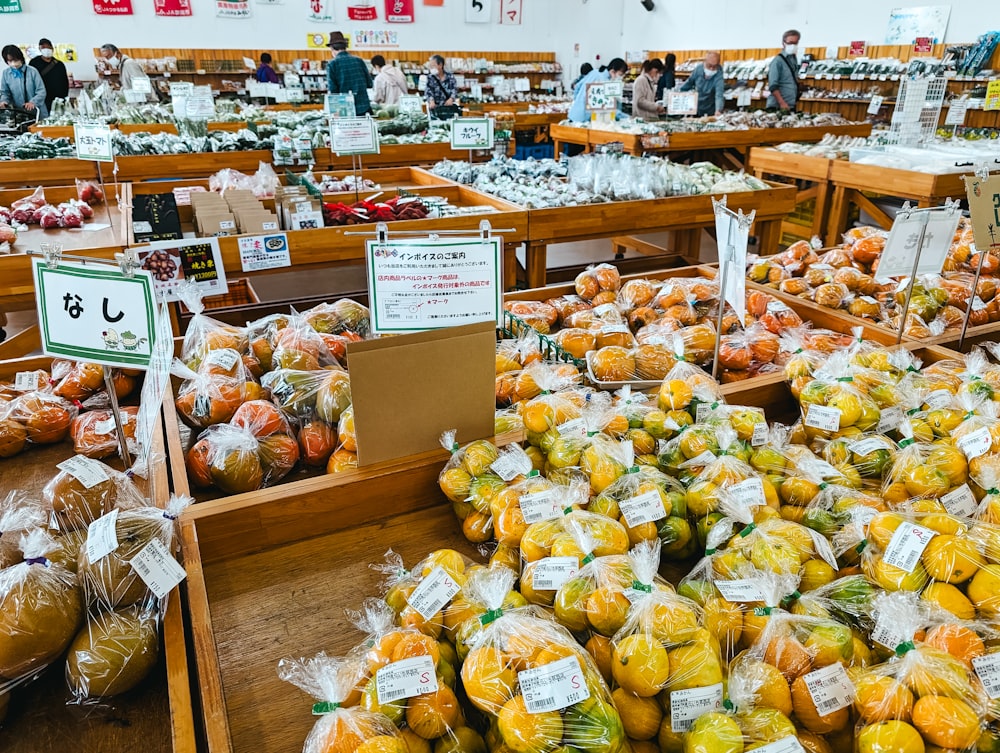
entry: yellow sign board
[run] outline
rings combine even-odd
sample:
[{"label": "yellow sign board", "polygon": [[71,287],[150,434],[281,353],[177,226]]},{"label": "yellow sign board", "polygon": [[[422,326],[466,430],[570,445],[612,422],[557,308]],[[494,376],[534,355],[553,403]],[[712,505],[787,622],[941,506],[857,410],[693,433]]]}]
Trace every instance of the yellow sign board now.
[{"label": "yellow sign board", "polygon": [[993,79],[988,83],[984,107],[984,110],[1000,110],[1000,79]]},{"label": "yellow sign board", "polygon": [[328,34],[324,33],[317,32],[313,33],[307,33],[306,46],[309,49],[325,49],[328,45]]}]

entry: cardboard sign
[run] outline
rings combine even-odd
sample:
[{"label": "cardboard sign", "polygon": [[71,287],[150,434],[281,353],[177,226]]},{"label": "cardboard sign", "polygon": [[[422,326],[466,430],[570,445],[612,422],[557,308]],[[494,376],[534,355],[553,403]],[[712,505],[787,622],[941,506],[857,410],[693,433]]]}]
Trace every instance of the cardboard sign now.
[{"label": "cardboard sign", "polygon": [[410,239],[384,242],[368,241],[366,251],[369,293],[373,332],[380,334],[411,332],[444,328],[486,321],[499,324],[502,314],[502,241],[498,236],[487,239],[475,238]]},{"label": "cardboard sign", "polygon": [[148,271],[137,270],[132,277],[125,277],[119,269],[110,265],[89,265],[61,263],[55,268],[49,268],[43,260],[35,258],[32,262],[39,322],[43,352],[48,355],[98,363],[104,365],[145,369],[148,365],[156,335],[156,304],[153,277]]},{"label": "cardboard sign", "polygon": [[867,47],[867,43],[864,41],[852,41],[849,46],[848,55],[850,57],[862,57],[866,55]]},{"label": "cardboard sign", "polygon": [[110,127],[106,125],[82,124],[76,123],[74,127],[74,139],[77,155],[77,159],[104,162],[114,162],[113,146]]},{"label": "cardboard sign", "polygon": [[330,126],[331,140],[331,148],[337,155],[352,155],[379,154],[379,137],[376,122],[370,117],[359,117],[337,118],[332,121]]},{"label": "cardboard sign", "polygon": [[[494,432],[495,386],[495,323],[485,322],[480,324],[422,333],[404,335],[349,344],[347,354],[352,381],[352,399],[360,465],[367,465],[440,448],[438,440],[443,430],[456,429],[458,440],[463,443],[492,436]],[[462,369],[442,368],[448,363],[462,363]],[[391,433],[383,429],[388,425],[395,427]]]},{"label": "cardboard sign", "polygon": [[1000,175],[994,174],[984,181],[977,176],[966,176],[965,181],[976,248],[983,251],[1000,249]]},{"label": "cardboard sign", "polygon": [[488,149],[492,148],[494,143],[493,122],[492,118],[456,118],[451,121],[451,148],[457,150],[465,150]]},{"label": "cardboard sign", "polygon": [[697,113],[698,99],[697,92],[679,92],[671,91],[667,93],[667,113],[670,115],[693,115]]}]

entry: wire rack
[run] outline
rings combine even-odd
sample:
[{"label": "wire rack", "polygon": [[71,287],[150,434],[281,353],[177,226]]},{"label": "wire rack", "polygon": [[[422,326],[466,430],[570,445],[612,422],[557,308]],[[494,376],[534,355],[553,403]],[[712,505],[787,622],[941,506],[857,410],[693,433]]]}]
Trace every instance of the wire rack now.
[{"label": "wire rack", "polygon": [[912,78],[901,81],[891,121],[887,142],[893,144],[910,145],[919,144],[932,137],[936,132],[948,81],[944,78]]}]

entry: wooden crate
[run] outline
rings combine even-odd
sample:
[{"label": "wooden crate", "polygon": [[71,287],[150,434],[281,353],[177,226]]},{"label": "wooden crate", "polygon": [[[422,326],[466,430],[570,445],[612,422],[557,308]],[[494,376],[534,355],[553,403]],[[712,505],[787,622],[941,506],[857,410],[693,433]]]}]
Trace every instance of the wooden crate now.
[{"label": "wooden crate", "polygon": [[[196,753],[197,748],[184,622],[180,589],[175,589],[168,598],[162,629],[164,659],[150,678],[132,692],[112,701],[108,713],[81,714],[67,707],[63,663],[57,662],[38,680],[13,692],[10,713],[0,732],[0,748],[7,753],[54,753],[71,750],[87,753]],[[0,460],[0,498],[12,489],[22,489],[40,495],[41,489],[57,472],[56,464],[74,455],[72,441],[32,448],[13,458]],[[155,473],[149,481],[136,477],[135,481],[156,505],[164,505],[170,493],[167,463],[155,464]],[[11,380],[17,372],[51,368],[50,357],[31,357],[0,362],[0,379]],[[162,420],[154,437],[153,452],[160,457],[165,453]],[[108,460],[113,466],[121,461]]]}]

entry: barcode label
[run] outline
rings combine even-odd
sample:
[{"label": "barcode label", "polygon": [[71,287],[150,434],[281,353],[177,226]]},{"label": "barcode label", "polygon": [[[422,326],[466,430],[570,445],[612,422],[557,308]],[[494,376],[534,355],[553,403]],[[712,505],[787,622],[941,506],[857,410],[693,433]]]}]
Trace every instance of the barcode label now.
[{"label": "barcode label", "polygon": [[566,422],[557,427],[557,433],[563,437],[567,437],[586,438],[587,434],[587,429],[585,420],[581,418],[577,418]]},{"label": "barcode label", "polygon": [[977,675],[982,683],[990,699],[1000,699],[1000,654],[993,653],[971,659]]},{"label": "barcode label", "polygon": [[226,371],[232,370],[237,364],[239,360],[239,354],[234,350],[228,349],[215,350],[210,352],[207,359],[208,363],[216,365]]},{"label": "barcode label", "polygon": [[730,487],[728,491],[731,496],[740,504],[744,506],[748,509],[753,507],[766,505],[766,499],[762,480],[758,478],[749,478]]},{"label": "barcode label", "polygon": [[714,402],[712,403],[698,403],[696,410],[696,422],[701,423],[717,409],[718,403]]},{"label": "barcode label", "polygon": [[809,427],[816,428],[821,430],[834,432],[839,430],[841,417],[841,413],[840,409],[817,405],[811,403],[808,408],[805,420],[805,425]]},{"label": "barcode label", "polygon": [[949,391],[945,389],[939,389],[928,394],[924,401],[928,405],[930,409],[934,410],[944,408],[952,402],[954,395]]},{"label": "barcode label", "polygon": [[754,447],[762,446],[767,443],[769,436],[769,431],[766,423],[759,423],[754,426],[753,435],[751,441],[751,445]]},{"label": "barcode label", "polygon": [[871,640],[894,651],[898,646],[908,640],[908,636],[905,635],[898,625],[894,624],[892,620],[886,619],[880,614],[879,614],[871,634]]},{"label": "barcode label", "polygon": [[585,681],[579,658],[574,655],[539,667],[518,672],[518,680],[521,692],[524,698],[526,708],[529,713],[541,713],[560,710],[590,698],[590,692]]},{"label": "barcode label", "polygon": [[187,576],[182,566],[178,563],[159,539],[154,539],[130,561],[132,567],[157,598],[161,599],[166,597],[172,589]]},{"label": "barcode label", "polygon": [[552,591],[557,590],[577,573],[579,569],[579,561],[577,557],[550,557],[538,560],[532,571],[532,579],[531,586],[536,591]]},{"label": "barcode label", "polygon": [[904,418],[902,410],[899,407],[894,406],[883,409],[881,412],[877,431],[880,433],[885,433],[897,429],[901,424]]},{"label": "barcode label", "polygon": [[721,710],[723,702],[723,684],[719,683],[715,685],[670,692],[671,729],[674,733],[687,732],[699,717],[706,713]]},{"label": "barcode label", "polygon": [[631,498],[620,501],[620,508],[629,528],[634,528],[644,523],[658,521],[666,517],[666,512],[660,492],[655,489]]},{"label": "barcode label", "polygon": [[119,511],[116,509],[89,524],[86,545],[86,550],[89,562],[93,564],[117,549],[119,545],[116,528]]},{"label": "barcode label", "polygon": [[93,430],[96,435],[107,435],[109,436],[113,434],[116,428],[114,418],[103,420],[95,421],[93,425]]},{"label": "barcode label", "polygon": [[887,564],[897,567],[908,573],[913,572],[925,548],[936,534],[933,530],[914,524],[904,523],[896,530],[883,555],[883,561]]},{"label": "barcode label", "polygon": [[500,451],[498,459],[491,464],[491,468],[503,481],[508,482],[520,475],[526,475],[532,471],[532,461],[519,445],[514,444]]},{"label": "barcode label", "polygon": [[408,604],[426,620],[430,619],[448,603],[459,591],[460,587],[448,573],[439,566],[433,569],[429,575],[425,577],[408,598]]},{"label": "barcode label", "polygon": [[879,450],[889,450],[890,446],[887,441],[879,437],[870,437],[853,442],[848,445],[848,450],[854,454],[862,457]]},{"label": "barcode label", "polygon": [[838,662],[807,674],[803,678],[818,712],[821,716],[829,714],[851,705],[854,698],[854,687],[843,665]]},{"label": "barcode label", "polygon": [[963,485],[941,497],[941,502],[949,513],[953,515],[966,517],[974,514],[978,506],[977,500],[967,484]]},{"label": "barcode label", "polygon": [[104,466],[99,462],[81,455],[77,455],[60,463],[56,467],[72,476],[86,488],[89,489],[109,479]]},{"label": "barcode label", "polygon": [[38,376],[36,372],[17,372],[15,376],[14,385],[14,390],[20,392],[25,392],[37,389],[38,385]]},{"label": "barcode label", "polygon": [[992,437],[988,427],[984,426],[957,439],[955,443],[958,447],[966,456],[969,461],[980,456],[989,451],[992,444]]},{"label": "barcode label", "polygon": [[429,656],[419,656],[391,663],[376,672],[376,689],[378,702],[381,705],[423,694],[438,691],[438,684],[433,659]]},{"label": "barcode label", "polygon": [[732,603],[759,602],[766,602],[766,595],[764,591],[762,582],[758,579],[730,580],[716,580],[714,584],[724,599]]},{"label": "barcode label", "polygon": [[522,515],[526,523],[531,524],[559,517],[563,513],[559,507],[555,488],[522,495],[520,499],[520,504]]},{"label": "barcode label", "polygon": [[789,736],[780,740],[755,749],[757,753],[805,753],[805,750],[797,738],[793,736]]}]

